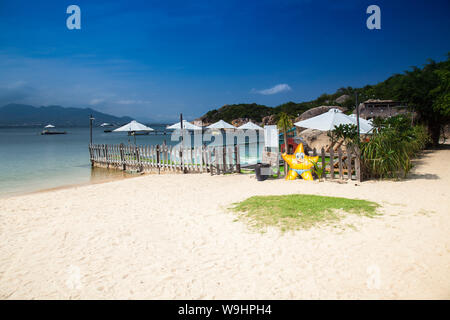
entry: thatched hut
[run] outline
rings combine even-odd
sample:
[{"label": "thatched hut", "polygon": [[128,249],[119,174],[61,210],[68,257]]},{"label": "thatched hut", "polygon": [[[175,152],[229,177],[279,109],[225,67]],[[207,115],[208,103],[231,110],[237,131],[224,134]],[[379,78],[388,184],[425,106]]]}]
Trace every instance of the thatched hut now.
[{"label": "thatched hut", "polygon": [[[360,117],[366,119],[372,119],[377,117],[386,118],[400,114],[408,113],[407,107],[402,106],[400,102],[392,100],[369,99],[359,105]],[[356,114],[356,110],[352,113]]]}]

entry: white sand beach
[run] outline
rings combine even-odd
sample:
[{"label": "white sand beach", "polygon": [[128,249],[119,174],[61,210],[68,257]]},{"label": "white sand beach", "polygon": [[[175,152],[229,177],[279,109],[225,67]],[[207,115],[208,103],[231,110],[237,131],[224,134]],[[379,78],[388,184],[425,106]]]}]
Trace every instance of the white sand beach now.
[{"label": "white sand beach", "polygon": [[[291,181],[275,180],[260,182],[248,175],[211,176],[207,174],[150,175],[124,180],[25,195],[0,200],[0,299],[312,299],[450,299],[450,149],[424,153],[416,162],[417,166],[409,179],[402,181],[370,181],[357,185],[353,183]],[[250,229],[244,221],[236,221],[236,215],[226,210],[231,204],[254,195],[270,195],[303,193],[365,199],[379,202],[382,215],[375,218],[351,216],[336,226],[323,226],[284,234],[272,228],[263,233]]]}]

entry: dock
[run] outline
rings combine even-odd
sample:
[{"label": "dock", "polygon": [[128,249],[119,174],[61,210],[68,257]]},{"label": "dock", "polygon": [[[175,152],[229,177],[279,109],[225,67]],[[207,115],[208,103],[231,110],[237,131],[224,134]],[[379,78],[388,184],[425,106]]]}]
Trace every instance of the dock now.
[{"label": "dock", "polygon": [[207,172],[212,175],[230,173],[239,173],[241,169],[239,151],[239,146],[230,147],[208,147],[204,146],[192,147],[184,147],[163,145],[125,145],[89,144],[90,159],[92,167],[101,167],[127,171],[140,172],[156,172],[203,173]]}]

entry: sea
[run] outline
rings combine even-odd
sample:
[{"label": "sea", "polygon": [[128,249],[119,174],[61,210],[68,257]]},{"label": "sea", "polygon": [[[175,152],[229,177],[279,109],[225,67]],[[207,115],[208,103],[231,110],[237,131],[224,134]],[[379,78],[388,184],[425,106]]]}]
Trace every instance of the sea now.
[{"label": "sea", "polygon": [[[0,197],[6,197],[48,189],[74,185],[94,183],[130,177],[130,174],[118,170],[98,168],[91,168],[90,164],[88,147],[90,138],[90,131],[88,127],[69,128],[57,127],[56,131],[66,131],[68,134],[58,135],[41,135],[42,128],[30,127],[20,127],[15,128],[0,128]],[[103,128],[95,127],[93,131],[93,143],[104,144],[134,144],[133,138],[122,132],[113,132],[105,133]],[[151,134],[136,137],[136,143],[140,145],[152,145],[161,144],[165,142],[169,145],[176,145],[180,140],[172,141],[171,132],[167,130],[167,134]],[[260,143],[246,141],[247,145],[241,145],[241,163],[250,164],[258,162],[261,153],[253,151],[260,147]],[[149,126],[158,131],[164,131],[166,125],[157,124]]]}]

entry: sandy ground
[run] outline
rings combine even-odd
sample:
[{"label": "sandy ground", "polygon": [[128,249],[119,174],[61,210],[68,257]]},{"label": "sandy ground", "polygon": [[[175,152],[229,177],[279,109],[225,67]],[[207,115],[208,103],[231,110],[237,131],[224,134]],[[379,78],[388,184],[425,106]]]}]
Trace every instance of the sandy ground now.
[{"label": "sandy ground", "polygon": [[[365,182],[360,185],[277,180],[258,182],[248,175],[217,176],[201,175],[152,175],[131,179],[33,194],[0,200],[0,298],[81,299],[101,298],[194,299],[228,299],[391,298],[395,299],[416,298],[450,298],[450,149],[426,153],[418,162],[416,169],[409,179],[401,182]],[[264,233],[253,230],[225,209],[232,203],[254,195],[284,194],[289,193],[308,193],[374,200],[382,205],[381,216],[374,218],[351,216],[337,226],[326,226],[282,234],[273,228]]]}]

